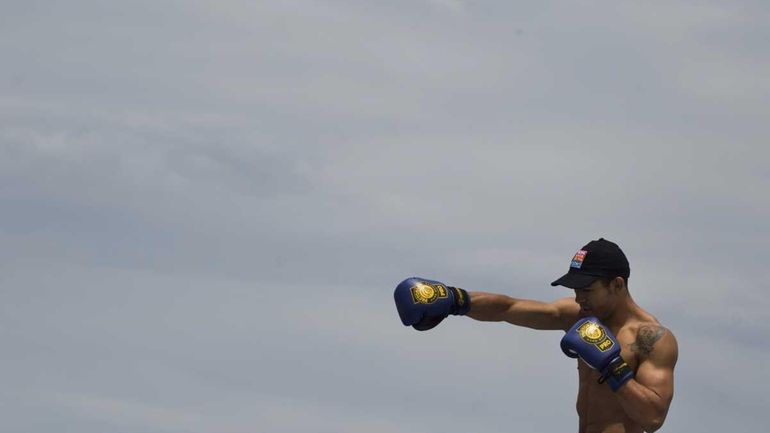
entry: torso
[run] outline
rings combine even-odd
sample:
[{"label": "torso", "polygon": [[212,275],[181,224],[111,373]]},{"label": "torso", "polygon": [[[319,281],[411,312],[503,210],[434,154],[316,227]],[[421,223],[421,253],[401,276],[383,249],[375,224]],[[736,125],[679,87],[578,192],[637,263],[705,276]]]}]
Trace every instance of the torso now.
[{"label": "torso", "polygon": [[[600,374],[578,358],[579,388],[576,408],[580,419],[580,426],[579,433],[643,433],[642,427],[628,418],[608,385],[597,383]],[[642,325],[661,326],[655,318],[647,314],[641,318],[630,320],[618,328],[609,327],[621,345],[621,355],[635,373],[644,354],[632,349],[637,339],[638,331]]]}]

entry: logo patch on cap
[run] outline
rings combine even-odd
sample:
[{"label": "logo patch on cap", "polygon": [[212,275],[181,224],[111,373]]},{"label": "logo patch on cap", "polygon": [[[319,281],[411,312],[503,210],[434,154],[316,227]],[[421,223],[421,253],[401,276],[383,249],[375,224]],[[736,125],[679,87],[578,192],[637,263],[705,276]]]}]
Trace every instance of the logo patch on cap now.
[{"label": "logo patch on cap", "polygon": [[570,266],[572,268],[580,269],[581,268],[586,255],[587,255],[587,251],[583,250],[578,250],[580,251],[577,251],[572,260]]}]

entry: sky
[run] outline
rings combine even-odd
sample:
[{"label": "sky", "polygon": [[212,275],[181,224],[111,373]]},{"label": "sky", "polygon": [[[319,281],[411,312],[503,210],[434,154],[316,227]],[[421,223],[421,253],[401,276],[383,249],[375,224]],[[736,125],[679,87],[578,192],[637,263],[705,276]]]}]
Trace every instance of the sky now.
[{"label": "sky", "polygon": [[0,413],[6,431],[30,433],[437,433],[577,430],[575,364],[557,348],[561,334],[452,317],[430,332],[417,332],[400,324],[392,296],[399,281],[417,275],[468,289],[548,301],[573,293],[548,284],[566,271],[575,250],[602,236],[620,244],[631,262],[630,294],[677,336],[680,351],[672,406],[662,432],[754,432],[767,428],[770,319],[765,259],[770,248],[770,149],[766,144],[770,114],[770,5],[762,1],[573,2],[429,0],[137,1],[133,2],[4,0],[0,24]]}]

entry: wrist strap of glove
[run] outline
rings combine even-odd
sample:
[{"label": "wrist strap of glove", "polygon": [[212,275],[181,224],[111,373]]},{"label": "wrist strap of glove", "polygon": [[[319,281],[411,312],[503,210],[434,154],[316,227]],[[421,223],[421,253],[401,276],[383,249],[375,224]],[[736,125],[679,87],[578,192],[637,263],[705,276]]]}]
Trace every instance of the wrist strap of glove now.
[{"label": "wrist strap of glove", "polygon": [[618,356],[610,362],[610,364],[603,370],[602,375],[598,380],[599,383],[603,383],[606,381],[610,386],[613,391],[617,391],[621,386],[634,377],[634,374],[629,365],[624,361],[622,357]]},{"label": "wrist strap of glove", "polygon": [[468,294],[464,289],[448,286],[447,288],[452,292],[454,301],[450,314],[455,315],[463,315],[467,314],[470,309],[470,298]]}]

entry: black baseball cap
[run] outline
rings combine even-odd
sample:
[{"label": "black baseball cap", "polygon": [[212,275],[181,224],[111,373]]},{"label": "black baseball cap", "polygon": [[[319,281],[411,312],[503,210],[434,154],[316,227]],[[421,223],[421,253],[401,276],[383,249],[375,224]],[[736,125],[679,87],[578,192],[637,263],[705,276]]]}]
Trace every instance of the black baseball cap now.
[{"label": "black baseball cap", "polygon": [[574,289],[584,288],[589,286],[596,280],[600,278],[612,278],[620,276],[626,279],[630,276],[630,268],[629,263],[625,255],[618,245],[601,237],[600,239],[591,241],[576,252],[571,261],[569,272],[550,284],[554,286],[563,286]]}]

